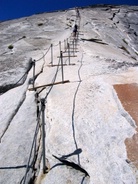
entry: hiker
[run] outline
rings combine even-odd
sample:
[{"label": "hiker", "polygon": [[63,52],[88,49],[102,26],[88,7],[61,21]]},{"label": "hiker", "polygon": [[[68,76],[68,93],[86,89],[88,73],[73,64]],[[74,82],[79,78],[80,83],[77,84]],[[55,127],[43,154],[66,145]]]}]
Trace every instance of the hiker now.
[{"label": "hiker", "polygon": [[77,33],[78,29],[77,31],[78,27],[77,24],[75,24],[73,30],[73,37],[76,37]]},{"label": "hiker", "polygon": [[78,8],[76,8],[76,17],[79,18],[80,18],[80,13]]}]

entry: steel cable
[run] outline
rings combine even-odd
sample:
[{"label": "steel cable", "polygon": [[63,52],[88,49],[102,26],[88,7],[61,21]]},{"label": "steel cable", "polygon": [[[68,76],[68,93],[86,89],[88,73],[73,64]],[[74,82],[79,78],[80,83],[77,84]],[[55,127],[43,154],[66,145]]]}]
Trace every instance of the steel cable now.
[{"label": "steel cable", "polygon": [[35,143],[38,132],[39,130],[40,124],[39,120],[40,122],[41,109],[40,111],[37,119],[37,123],[34,136],[31,148],[28,161],[25,174],[21,181],[21,184],[23,181],[23,184],[25,184],[27,176],[27,174],[29,171],[31,167],[29,167],[32,154],[34,145]]},{"label": "steel cable", "polygon": [[54,85],[55,79],[56,81],[57,74],[59,70],[60,57],[59,59],[57,69],[52,81],[52,85],[46,95],[44,99],[45,99],[45,104],[46,102],[46,100]]},{"label": "steel cable", "polygon": [[[75,126],[75,122],[74,118],[75,114],[76,100],[77,95],[81,82],[80,70],[81,70],[83,63],[82,64],[83,56],[83,52],[82,54],[81,63],[79,68],[78,71],[79,82],[74,95],[73,99],[73,103],[72,118],[72,130],[74,142],[76,149],[78,149],[78,146],[76,138]],[[80,166],[80,158],[78,154],[77,158],[78,156],[78,163]]]},{"label": "steel cable", "polygon": [[[39,121],[40,121],[41,109],[38,116],[38,120],[36,127],[35,132],[32,145],[31,148],[31,150],[29,156],[28,163],[26,169],[25,176],[22,178],[21,183],[22,184],[23,181],[23,184],[25,184],[27,176],[28,171],[29,173],[30,168],[33,168],[29,166],[30,164],[31,157],[32,155],[33,149],[36,139],[39,129],[40,122]],[[54,83],[56,79],[59,67],[60,59],[59,57],[59,60],[56,72],[52,81],[52,83]],[[49,90],[44,99],[45,99],[46,102],[47,97],[52,89],[53,87],[53,85],[52,85]]]},{"label": "steel cable", "polygon": [[44,55],[40,58],[36,60],[36,62],[40,61],[42,59],[46,56],[49,51],[51,47],[51,45],[50,45],[46,52],[44,53],[46,54],[42,54]]}]

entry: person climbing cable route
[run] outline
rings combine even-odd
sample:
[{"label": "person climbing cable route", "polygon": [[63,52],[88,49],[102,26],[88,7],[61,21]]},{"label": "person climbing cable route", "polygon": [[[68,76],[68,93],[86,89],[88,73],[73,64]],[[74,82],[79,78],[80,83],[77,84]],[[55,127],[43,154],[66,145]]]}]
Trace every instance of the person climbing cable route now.
[{"label": "person climbing cable route", "polygon": [[75,24],[73,30],[73,37],[76,37],[77,36],[78,28],[77,24]]},{"label": "person climbing cable route", "polygon": [[80,18],[80,13],[78,8],[76,8],[76,17],[79,18]]}]

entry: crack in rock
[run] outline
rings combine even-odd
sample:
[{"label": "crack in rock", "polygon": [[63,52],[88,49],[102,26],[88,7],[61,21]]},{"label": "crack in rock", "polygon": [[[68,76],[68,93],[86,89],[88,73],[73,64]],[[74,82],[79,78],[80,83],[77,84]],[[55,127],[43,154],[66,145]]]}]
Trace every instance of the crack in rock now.
[{"label": "crack in rock", "polygon": [[16,115],[22,105],[26,98],[26,90],[23,95],[23,98],[19,103],[17,107],[13,113],[11,115],[9,119],[9,122],[8,122],[6,127],[3,132],[3,133],[0,138],[0,144],[3,137],[8,129],[13,119]]},{"label": "crack in rock", "polygon": [[[107,67],[110,69],[111,68],[116,69],[120,69],[124,67],[128,68],[131,67],[137,67],[138,65],[138,63],[131,63],[124,61],[122,62],[118,62],[114,60],[110,60],[106,59],[106,61],[111,63],[111,65]],[[134,58],[133,57],[133,59],[134,59]]]},{"label": "crack in rock", "polygon": [[0,86],[0,94],[2,94],[12,89],[21,85],[23,85],[27,78],[27,76],[32,67],[32,62],[33,64],[32,59],[33,58],[30,58],[28,64],[27,69],[25,73],[23,75],[17,82],[13,84],[9,84],[2,86]]},{"label": "crack in rock", "polygon": [[120,11],[120,8],[118,11],[114,12],[111,18],[108,18],[113,21],[115,17]]},{"label": "crack in rock", "polygon": [[0,86],[0,95],[1,95],[6,92],[16,87],[20,86],[20,84],[16,85],[17,84],[8,84],[4,86]]}]

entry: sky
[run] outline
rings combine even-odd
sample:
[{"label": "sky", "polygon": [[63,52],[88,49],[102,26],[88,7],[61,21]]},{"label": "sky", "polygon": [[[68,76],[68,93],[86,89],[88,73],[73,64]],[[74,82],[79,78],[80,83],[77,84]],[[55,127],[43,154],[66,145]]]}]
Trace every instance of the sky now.
[{"label": "sky", "polygon": [[0,0],[0,21],[10,20],[32,15],[34,14],[46,12],[51,12],[57,10],[62,10],[72,8],[77,6],[78,7],[91,5],[100,4],[106,4],[123,5],[121,4],[130,5],[137,5],[138,7],[138,0]]}]

